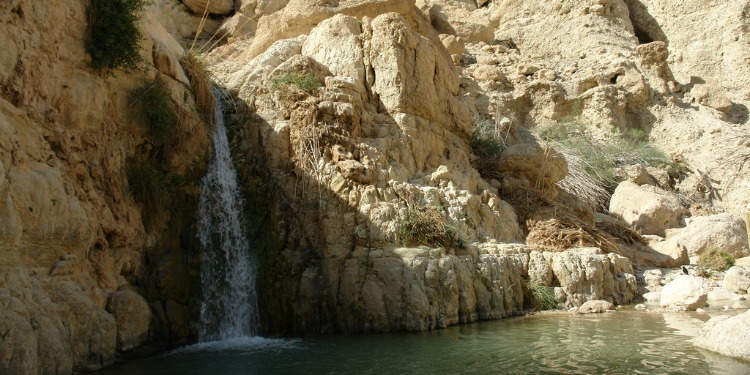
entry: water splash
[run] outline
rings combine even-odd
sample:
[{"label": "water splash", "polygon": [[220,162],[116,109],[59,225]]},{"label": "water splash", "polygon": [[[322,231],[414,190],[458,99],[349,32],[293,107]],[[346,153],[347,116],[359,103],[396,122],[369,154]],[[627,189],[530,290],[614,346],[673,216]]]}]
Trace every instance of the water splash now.
[{"label": "water splash", "polygon": [[204,342],[257,335],[259,321],[255,284],[256,268],[250,256],[250,246],[242,226],[242,215],[243,203],[238,184],[237,173],[232,162],[225,124],[220,92],[215,89],[214,94],[217,98],[214,119],[214,131],[213,136],[214,154],[203,180],[199,206],[199,220],[198,237],[202,245],[203,255],[201,270],[203,301],[201,305],[200,318],[199,341]]}]

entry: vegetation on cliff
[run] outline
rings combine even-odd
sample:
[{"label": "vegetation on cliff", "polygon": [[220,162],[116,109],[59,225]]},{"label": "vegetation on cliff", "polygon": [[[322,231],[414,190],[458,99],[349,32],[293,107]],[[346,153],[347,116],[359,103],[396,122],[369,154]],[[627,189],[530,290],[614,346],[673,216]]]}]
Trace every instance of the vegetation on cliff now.
[{"label": "vegetation on cliff", "polygon": [[91,56],[91,66],[100,71],[106,71],[110,73],[114,69],[137,69],[142,60],[139,53],[142,36],[137,26],[139,18],[138,14],[146,4],[146,0],[94,0],[88,9],[89,33],[85,41],[86,50]]}]

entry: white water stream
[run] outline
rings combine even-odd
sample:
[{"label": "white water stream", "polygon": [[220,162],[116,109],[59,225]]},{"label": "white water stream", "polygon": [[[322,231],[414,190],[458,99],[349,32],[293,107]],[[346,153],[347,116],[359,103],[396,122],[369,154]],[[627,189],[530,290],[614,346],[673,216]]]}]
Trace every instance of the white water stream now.
[{"label": "white water stream", "polygon": [[217,341],[257,335],[259,321],[255,287],[256,267],[250,255],[250,246],[242,226],[242,214],[243,202],[238,184],[237,173],[232,162],[225,124],[220,92],[215,90],[216,102],[213,139],[214,154],[203,180],[198,213],[198,236],[201,243],[203,256],[201,270],[203,300],[201,304],[199,338],[199,342]]}]

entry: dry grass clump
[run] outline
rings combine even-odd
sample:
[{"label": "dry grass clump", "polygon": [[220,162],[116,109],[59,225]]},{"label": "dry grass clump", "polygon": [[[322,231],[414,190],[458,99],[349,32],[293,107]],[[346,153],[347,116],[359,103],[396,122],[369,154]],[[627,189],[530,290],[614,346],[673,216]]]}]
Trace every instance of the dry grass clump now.
[{"label": "dry grass clump", "polygon": [[546,220],[527,220],[527,226],[529,233],[526,239],[527,245],[546,251],[563,251],[571,248],[582,247],[598,247],[607,252],[617,252],[617,247],[613,241],[595,227],[570,218],[551,218]]},{"label": "dry grass clump", "polygon": [[213,120],[216,103],[216,98],[213,92],[213,82],[210,75],[203,62],[193,53],[188,53],[181,59],[181,64],[186,74],[190,80],[192,90],[198,111],[204,115],[208,120]]},{"label": "dry grass clump", "polygon": [[445,216],[439,209],[421,204],[416,205],[409,205],[399,221],[398,233],[401,240],[404,245],[414,245],[439,246],[449,248],[463,247],[463,240],[459,237],[454,228],[447,224]]},{"label": "dry grass clump", "polygon": [[553,146],[555,150],[564,156],[568,164],[568,175],[562,180],[556,183],[561,189],[579,198],[588,204],[597,211],[603,212],[607,211],[611,194],[604,187],[604,181],[588,172],[592,167],[579,153],[558,142],[553,142]]}]

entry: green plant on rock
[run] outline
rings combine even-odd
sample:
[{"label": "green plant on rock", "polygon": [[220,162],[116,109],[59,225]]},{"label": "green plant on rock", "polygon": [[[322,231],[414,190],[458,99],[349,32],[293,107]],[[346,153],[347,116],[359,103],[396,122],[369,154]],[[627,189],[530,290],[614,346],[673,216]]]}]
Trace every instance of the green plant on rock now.
[{"label": "green plant on rock", "polygon": [[553,289],[535,280],[531,280],[526,285],[530,293],[536,307],[542,310],[546,310],[557,309],[559,304],[557,300],[554,295]]},{"label": "green plant on rock", "polygon": [[110,72],[114,69],[137,69],[141,61],[140,52],[140,44],[142,37],[137,25],[139,17],[138,13],[146,6],[146,0],[93,0],[87,11],[89,27],[88,34],[85,40],[86,51],[91,55],[91,66],[97,70]]},{"label": "green plant on rock", "polygon": [[734,257],[730,254],[714,247],[702,251],[699,255],[699,258],[697,264],[700,268],[721,272],[726,270],[735,265]]},{"label": "green plant on rock", "polygon": [[145,85],[133,93],[131,97],[131,103],[139,107],[148,130],[148,134],[155,142],[162,143],[165,141],[176,125],[178,117],[175,105],[169,96],[165,84],[161,79],[158,78],[152,82]]},{"label": "green plant on rock", "polygon": [[399,237],[404,245],[414,245],[441,246],[447,248],[462,248],[465,242],[458,235],[456,229],[446,223],[446,219],[443,213],[437,207],[430,207],[423,204],[416,205],[408,206],[405,212],[400,219],[398,230]]},{"label": "green plant on rock", "polygon": [[313,92],[321,86],[319,79],[314,73],[287,73],[282,75],[270,78],[271,90],[277,91],[285,87],[295,87],[299,90],[309,94]]},{"label": "green plant on rock", "polygon": [[136,201],[141,203],[146,208],[150,210],[165,210],[170,204],[175,191],[175,185],[179,183],[178,178],[168,174],[147,163],[140,163],[133,160],[128,160],[126,167],[126,171],[130,192]]}]

